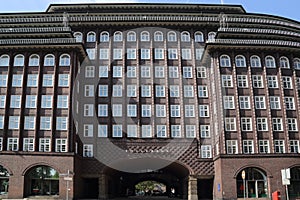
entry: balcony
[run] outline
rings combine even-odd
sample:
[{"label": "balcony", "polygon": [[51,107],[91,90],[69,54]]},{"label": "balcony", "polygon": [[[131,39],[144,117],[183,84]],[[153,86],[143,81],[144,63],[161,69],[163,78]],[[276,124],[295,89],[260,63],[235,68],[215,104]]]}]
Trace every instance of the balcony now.
[{"label": "balcony", "polygon": [[75,38],[52,38],[50,39],[8,39],[0,40],[0,45],[28,45],[28,44],[32,45],[49,44],[70,44],[77,43]]},{"label": "balcony", "polygon": [[39,33],[56,32],[70,32],[71,30],[71,28],[69,27],[36,27],[27,27],[25,28],[0,28],[0,34],[3,33]]},{"label": "balcony", "polygon": [[218,31],[222,32],[239,33],[249,33],[266,34],[282,35],[291,36],[300,37],[300,33],[293,32],[289,31],[278,30],[272,29],[265,29],[247,28],[219,28]]}]

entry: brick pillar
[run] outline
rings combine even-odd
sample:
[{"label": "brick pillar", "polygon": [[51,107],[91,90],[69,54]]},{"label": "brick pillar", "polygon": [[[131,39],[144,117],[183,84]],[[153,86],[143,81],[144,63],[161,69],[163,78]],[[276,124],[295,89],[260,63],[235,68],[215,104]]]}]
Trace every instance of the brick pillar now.
[{"label": "brick pillar", "polygon": [[198,195],[197,182],[197,178],[195,178],[191,176],[188,179],[188,200],[198,200]]},{"label": "brick pillar", "polygon": [[24,193],[24,176],[15,174],[14,175],[9,177],[9,181],[8,198],[11,199],[23,199]]},{"label": "brick pillar", "polygon": [[100,175],[98,181],[99,179],[99,187],[98,185],[99,189],[99,199],[104,200],[108,199],[108,191],[107,180],[106,175],[102,174]]}]

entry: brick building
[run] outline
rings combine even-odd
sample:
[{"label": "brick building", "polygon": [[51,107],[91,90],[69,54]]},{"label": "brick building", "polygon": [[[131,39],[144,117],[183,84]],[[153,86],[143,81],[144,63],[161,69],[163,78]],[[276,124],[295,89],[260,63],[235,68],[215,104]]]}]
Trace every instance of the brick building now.
[{"label": "brick building", "polygon": [[[300,198],[299,118],[300,62],[300,22],[276,16],[248,13],[239,5],[166,4],[70,4],[64,5],[52,4],[45,12],[0,14],[0,198],[16,199],[27,198],[80,199],[106,199],[136,195],[135,185],[146,180],[153,180],[164,184],[166,188],[165,196],[172,194],[181,199],[228,199],[247,198],[270,199],[273,192],[278,190],[285,197],[285,189],[281,180],[281,169],[290,169],[290,184],[288,188],[290,199]],[[241,177],[245,171],[245,180]]]}]

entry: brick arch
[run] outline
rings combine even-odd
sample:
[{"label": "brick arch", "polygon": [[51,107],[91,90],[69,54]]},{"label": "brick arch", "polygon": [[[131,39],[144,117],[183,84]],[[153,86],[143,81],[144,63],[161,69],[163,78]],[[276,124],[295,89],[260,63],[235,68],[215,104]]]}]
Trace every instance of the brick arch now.
[{"label": "brick arch", "polygon": [[12,170],[4,164],[1,162],[0,161],[0,165],[6,169],[9,173],[10,176],[14,175],[13,174]]},{"label": "brick arch", "polygon": [[60,174],[61,174],[61,170],[58,169],[58,167],[51,165],[53,164],[42,162],[38,163],[35,163],[30,165],[26,167],[22,173],[22,176],[24,176],[32,169],[36,167],[43,166],[47,166],[52,168],[58,172]]},{"label": "brick arch", "polygon": [[249,168],[257,168],[262,170],[267,174],[265,175],[269,178],[273,177],[272,173],[267,169],[265,167],[258,165],[252,164],[248,164],[250,165],[245,165],[237,169],[233,177],[235,180],[236,178],[240,172],[244,169]]}]

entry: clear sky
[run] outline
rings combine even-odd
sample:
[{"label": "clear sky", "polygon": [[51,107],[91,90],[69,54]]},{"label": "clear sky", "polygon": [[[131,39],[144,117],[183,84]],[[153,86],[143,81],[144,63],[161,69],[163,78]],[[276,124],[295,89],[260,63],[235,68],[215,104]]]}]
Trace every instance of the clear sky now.
[{"label": "clear sky", "polygon": [[247,12],[254,13],[263,13],[268,14],[277,15],[300,21],[300,0],[11,0],[7,0],[1,4],[0,11],[1,13],[6,12],[31,12],[35,11],[40,12],[45,11],[50,3],[186,3],[209,4],[219,4],[223,1],[225,5],[226,4],[235,4],[242,5]]}]

